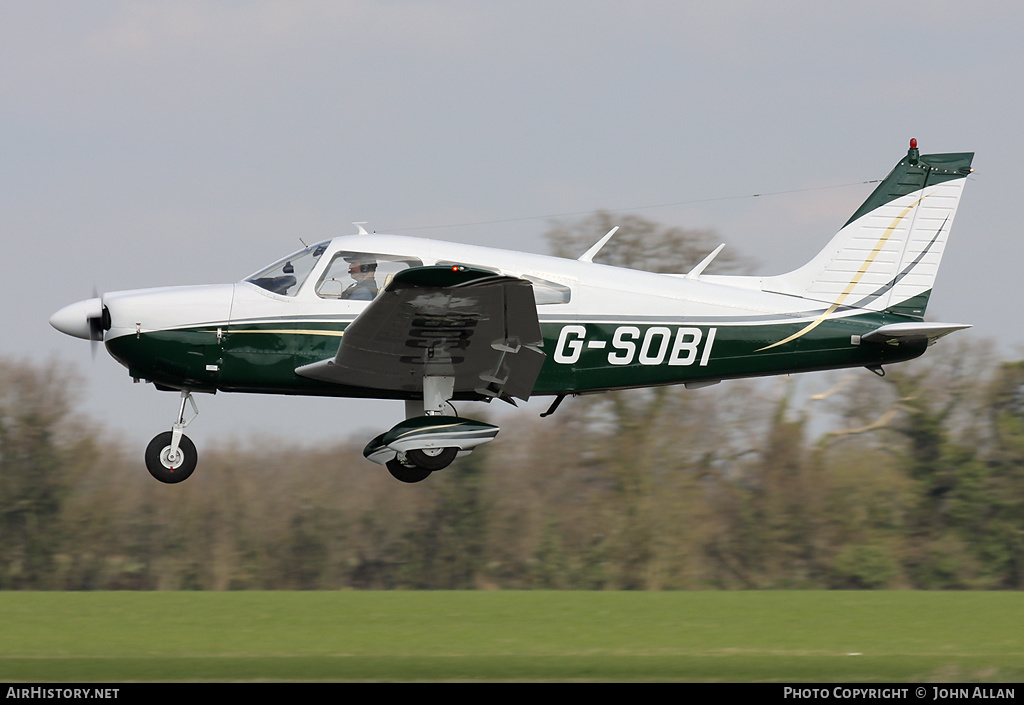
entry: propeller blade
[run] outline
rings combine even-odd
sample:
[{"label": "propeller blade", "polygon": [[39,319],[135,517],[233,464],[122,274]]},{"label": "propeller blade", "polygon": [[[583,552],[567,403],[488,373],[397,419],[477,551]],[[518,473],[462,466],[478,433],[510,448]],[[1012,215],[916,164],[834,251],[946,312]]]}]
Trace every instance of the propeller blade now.
[{"label": "propeller blade", "polygon": [[104,337],[105,331],[111,327],[110,313],[103,301],[101,296],[97,296],[100,303],[99,316],[92,316],[88,318],[90,343],[92,359],[95,360],[98,344],[104,341]]}]

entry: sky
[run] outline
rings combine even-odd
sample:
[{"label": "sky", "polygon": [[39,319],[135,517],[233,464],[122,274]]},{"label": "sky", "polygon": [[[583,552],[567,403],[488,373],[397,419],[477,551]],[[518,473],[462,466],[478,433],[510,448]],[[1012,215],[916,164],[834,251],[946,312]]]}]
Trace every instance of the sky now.
[{"label": "sky", "polygon": [[[179,399],[133,381],[111,357],[48,326],[51,313],[96,291],[236,281],[307,243],[355,232],[354,220],[373,230],[544,253],[552,217],[577,218],[599,209],[635,214],[672,226],[714,229],[726,247],[757,262],[760,274],[777,274],[805,263],[843,224],[916,138],[922,153],[972,151],[977,154],[929,308],[930,319],[974,324],[966,334],[988,342],[1009,360],[1024,357],[1015,282],[1019,280],[1016,204],[1024,151],[1016,137],[1024,107],[1023,4],[1012,2],[927,2],[601,1],[326,0],[0,1],[0,260],[7,271],[0,355],[79,375],[79,414],[110,429],[139,451],[174,420]],[[201,413],[188,432],[199,445],[262,438],[311,443],[382,432],[402,418],[402,403],[220,394],[197,396]],[[526,408],[542,412],[549,400],[535,400]]]}]

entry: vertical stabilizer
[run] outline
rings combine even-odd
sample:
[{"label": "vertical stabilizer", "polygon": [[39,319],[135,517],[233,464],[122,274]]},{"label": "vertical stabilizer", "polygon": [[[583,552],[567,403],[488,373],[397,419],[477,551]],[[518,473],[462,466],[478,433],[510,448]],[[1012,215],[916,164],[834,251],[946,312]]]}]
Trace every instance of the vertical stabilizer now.
[{"label": "vertical stabilizer", "polygon": [[834,308],[852,306],[879,311],[886,310],[916,317],[923,317],[967,176],[971,171],[972,153],[919,155],[916,140],[911,140],[910,150],[822,251],[806,265],[787,274],[763,278],[763,290],[798,296],[830,304]]}]

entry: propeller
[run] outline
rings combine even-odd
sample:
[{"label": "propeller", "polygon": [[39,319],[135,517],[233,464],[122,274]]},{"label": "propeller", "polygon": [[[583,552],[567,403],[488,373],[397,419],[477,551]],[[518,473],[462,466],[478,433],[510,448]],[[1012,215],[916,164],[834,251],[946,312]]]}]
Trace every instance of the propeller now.
[{"label": "propeller", "polygon": [[93,285],[93,300],[99,300],[99,315],[87,316],[89,327],[89,335],[91,351],[93,359],[95,360],[96,352],[99,343],[103,342],[105,331],[110,329],[111,325],[111,319],[109,310],[103,301],[102,295],[98,293],[97,286]]},{"label": "propeller", "polygon": [[100,311],[98,316],[88,317],[90,346],[93,360],[95,360],[98,344],[103,342],[105,331],[109,330],[111,326],[111,318],[109,310],[103,302],[102,297],[96,296],[100,303]]},{"label": "propeller", "polygon": [[101,296],[96,295],[92,298],[74,303],[61,309],[51,316],[49,322],[56,329],[68,335],[91,341],[94,358],[97,343],[103,342],[105,331],[110,329],[111,325],[110,313]]}]

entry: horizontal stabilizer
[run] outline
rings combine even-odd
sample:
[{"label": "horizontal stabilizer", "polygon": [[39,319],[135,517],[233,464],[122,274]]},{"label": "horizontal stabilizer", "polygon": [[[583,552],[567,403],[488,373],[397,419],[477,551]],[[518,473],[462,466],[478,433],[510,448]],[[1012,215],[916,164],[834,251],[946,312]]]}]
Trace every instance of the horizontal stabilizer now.
[{"label": "horizontal stabilizer", "polygon": [[862,342],[875,343],[896,343],[927,339],[929,344],[950,333],[971,327],[969,324],[951,324],[920,322],[909,322],[882,326],[861,338]]}]

